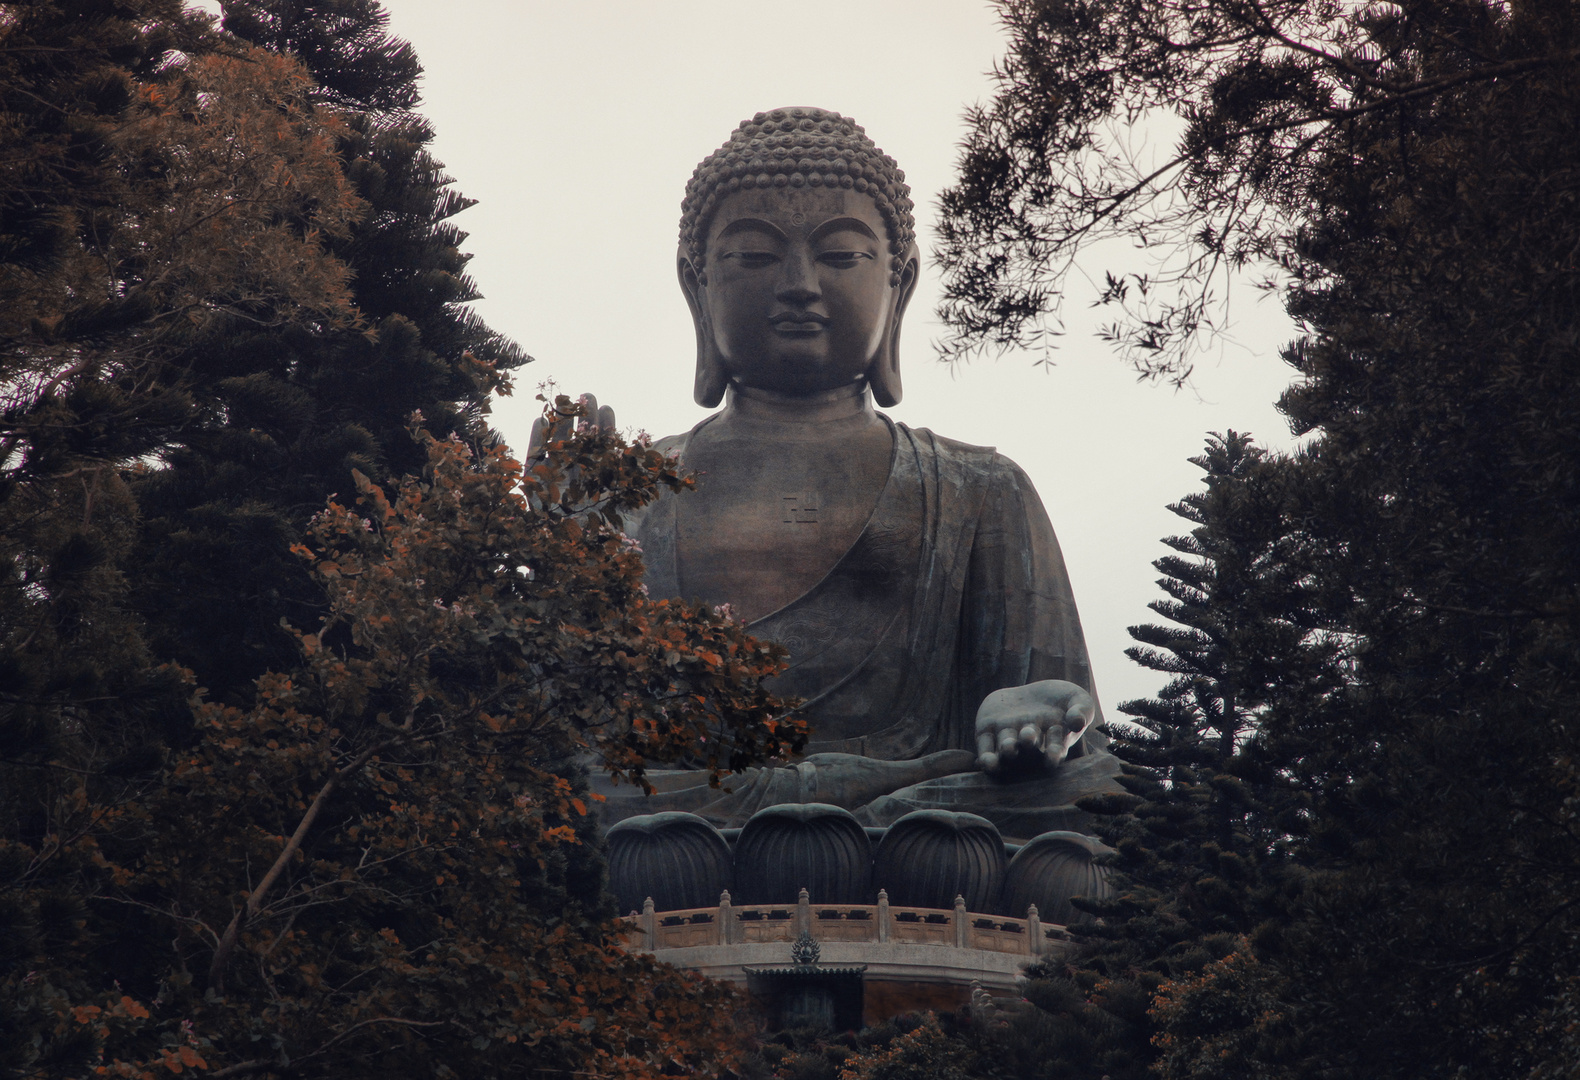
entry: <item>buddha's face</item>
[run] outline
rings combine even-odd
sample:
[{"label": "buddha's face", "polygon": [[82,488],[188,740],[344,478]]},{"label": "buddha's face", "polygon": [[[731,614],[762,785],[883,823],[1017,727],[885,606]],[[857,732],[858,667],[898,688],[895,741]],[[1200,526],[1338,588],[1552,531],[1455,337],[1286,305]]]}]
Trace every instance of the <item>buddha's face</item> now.
[{"label": "buddha's face", "polygon": [[702,286],[683,264],[682,279],[732,383],[796,396],[834,389],[863,379],[896,323],[916,268],[911,262],[900,287],[891,286],[888,243],[884,221],[870,195],[840,188],[745,190],[724,198],[714,216],[706,239],[707,283]]}]

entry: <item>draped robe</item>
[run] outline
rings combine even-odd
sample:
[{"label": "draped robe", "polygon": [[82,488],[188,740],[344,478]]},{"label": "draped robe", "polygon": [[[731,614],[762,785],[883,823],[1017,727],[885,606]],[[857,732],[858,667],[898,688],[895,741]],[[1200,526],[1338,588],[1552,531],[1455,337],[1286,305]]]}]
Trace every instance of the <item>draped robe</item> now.
[{"label": "draped robe", "polygon": [[[1023,470],[991,448],[971,446],[890,421],[894,439],[889,474],[862,533],[824,578],[798,598],[748,625],[752,635],[785,645],[790,667],[770,684],[776,694],[803,697],[810,730],[808,755],[846,754],[889,762],[912,762],[943,750],[975,751],[974,715],[983,699],[995,689],[1060,678],[1094,691],[1089,660],[1062,555],[1044,507]],[[656,794],[631,799],[632,788],[603,785],[606,821],[663,810],[689,810],[724,826],[739,825],[759,807],[782,802],[831,802],[847,806],[869,825],[884,825],[913,809],[934,807],[982,813],[1010,836],[1026,837],[1053,828],[1079,828],[1086,818],[1069,804],[1082,795],[1114,788],[1117,764],[1091,729],[1053,775],[1007,783],[973,771],[907,783],[863,805],[847,805],[833,759],[815,757],[795,766],[754,770],[732,783],[730,795],[707,788],[700,774],[673,769],[649,774]],[[632,530],[644,550],[647,586],[653,596],[680,596],[674,496],[663,496],[650,506]],[[663,444],[684,457],[689,434]]]}]

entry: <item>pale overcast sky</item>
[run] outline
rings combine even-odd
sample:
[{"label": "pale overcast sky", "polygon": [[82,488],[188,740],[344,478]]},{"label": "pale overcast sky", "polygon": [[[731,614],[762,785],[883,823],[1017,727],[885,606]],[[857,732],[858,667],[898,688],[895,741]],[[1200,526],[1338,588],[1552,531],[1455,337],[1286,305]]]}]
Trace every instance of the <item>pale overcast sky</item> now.
[{"label": "pale overcast sky", "polygon": [[1292,333],[1276,302],[1245,289],[1233,313],[1236,342],[1200,359],[1193,392],[1142,384],[1093,334],[1085,295],[1067,300],[1067,335],[1052,370],[1034,367],[1036,357],[1017,353],[951,371],[934,359],[936,274],[928,263],[939,191],[950,182],[964,107],[987,99],[1002,38],[990,6],[965,0],[690,0],[563,3],[544,0],[386,0],[393,32],[413,42],[426,70],[423,111],[438,131],[433,151],[477,205],[460,216],[486,320],[538,358],[519,373],[517,395],[496,409],[496,421],[514,447],[525,449],[537,383],[552,378],[565,393],[590,392],[615,409],[620,425],[661,435],[686,430],[706,414],[691,402],[694,336],[674,275],[679,200],[692,169],[742,120],[773,106],[814,105],[851,115],[900,164],[913,188],[925,271],[903,338],[905,400],[890,412],[897,420],[969,442],[996,446],[1023,466],[1037,485],[1061,542],[1078,600],[1100,694],[1113,716],[1120,701],[1155,691],[1162,679],[1125,659],[1126,626],[1157,619],[1145,606],[1160,595],[1151,561],[1166,552],[1158,539],[1186,528],[1165,506],[1198,486],[1199,471],[1187,463],[1209,430],[1251,430],[1267,445],[1289,446],[1287,427],[1271,404],[1290,378],[1276,351]]}]

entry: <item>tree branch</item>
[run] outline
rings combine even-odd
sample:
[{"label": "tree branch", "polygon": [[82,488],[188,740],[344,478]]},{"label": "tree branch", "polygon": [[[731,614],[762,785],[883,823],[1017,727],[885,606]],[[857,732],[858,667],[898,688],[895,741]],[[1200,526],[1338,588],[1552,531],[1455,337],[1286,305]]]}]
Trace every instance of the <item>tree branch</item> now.
[{"label": "tree branch", "polygon": [[309,829],[328,798],[345,778],[359,770],[377,753],[391,744],[393,740],[372,745],[328,779],[314,798],[285,847],[256,888],[252,890],[245,904],[238,909],[221,937],[209,969],[208,978],[210,986],[217,996],[224,996],[224,971],[242,930],[258,913],[264,897],[273,886],[301,846]]}]

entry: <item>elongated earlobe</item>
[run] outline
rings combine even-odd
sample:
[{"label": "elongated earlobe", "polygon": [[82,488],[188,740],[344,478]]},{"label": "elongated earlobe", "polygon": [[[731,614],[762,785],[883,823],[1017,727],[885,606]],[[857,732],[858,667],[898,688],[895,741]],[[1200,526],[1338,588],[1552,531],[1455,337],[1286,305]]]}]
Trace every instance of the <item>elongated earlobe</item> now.
[{"label": "elongated earlobe", "polygon": [[706,408],[717,407],[722,400],[728,381],[727,373],[722,359],[717,350],[707,315],[700,276],[683,249],[677,259],[677,275],[691,312],[696,336],[697,350],[694,396],[696,403]]},{"label": "elongated earlobe", "polygon": [[888,333],[868,373],[868,381],[876,404],[885,408],[896,406],[903,397],[903,393],[898,354],[898,328]]},{"label": "elongated earlobe", "polygon": [[722,400],[728,383],[727,375],[721,358],[712,344],[712,336],[699,326],[697,364],[694,385],[694,400],[700,407],[711,408],[718,406]]},{"label": "elongated earlobe", "polygon": [[868,372],[868,381],[877,405],[887,408],[898,404],[903,395],[899,355],[899,343],[904,314],[919,278],[919,258],[914,243],[907,254],[893,302],[889,323],[878,351]]}]

